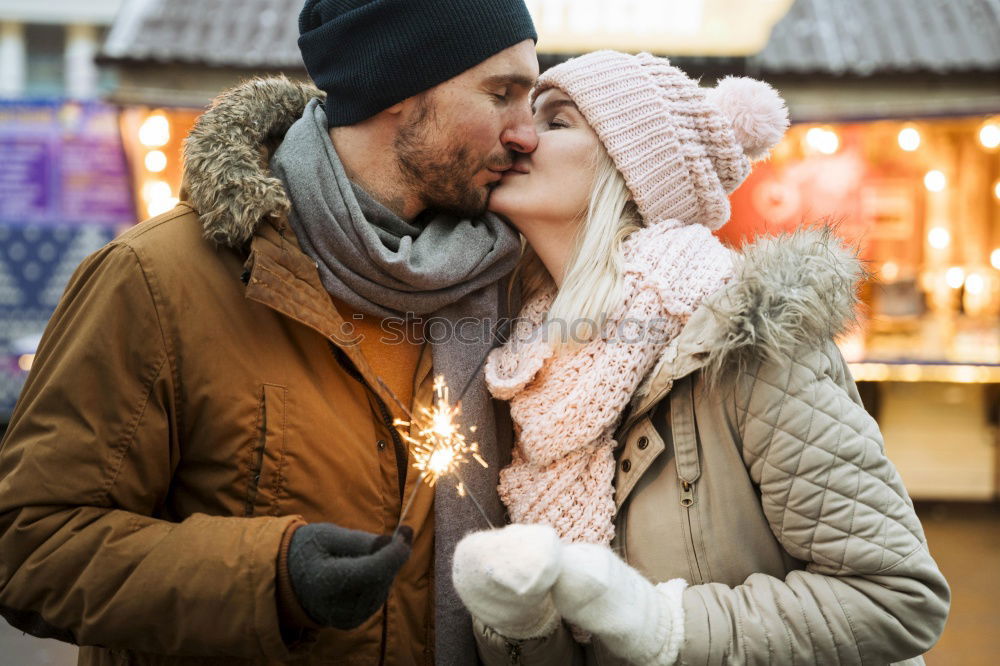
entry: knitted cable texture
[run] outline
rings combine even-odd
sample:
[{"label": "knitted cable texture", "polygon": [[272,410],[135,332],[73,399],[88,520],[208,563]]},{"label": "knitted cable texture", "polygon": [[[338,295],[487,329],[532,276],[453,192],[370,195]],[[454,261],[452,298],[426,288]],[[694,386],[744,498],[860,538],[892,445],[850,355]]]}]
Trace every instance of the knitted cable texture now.
[{"label": "knitted cable texture", "polygon": [[644,220],[676,219],[717,229],[729,219],[730,207],[728,196],[749,176],[752,159],[761,159],[781,138],[788,124],[787,110],[778,93],[765,83],[741,77],[728,77],[715,89],[705,89],[666,59],[645,53],[633,55],[612,51],[597,51],[564,62],[543,73],[532,93],[533,99],[549,88],[559,88],[573,100],[608,152],[623,177]]},{"label": "knitted cable texture", "polygon": [[509,400],[517,438],[511,464],[500,472],[499,492],[513,522],[550,524],[565,540],[609,545],[614,535],[614,430],[634,390],[703,299],[723,286],[732,274],[732,255],[705,226],[665,220],[634,232],[624,243],[625,266],[622,304],[607,316],[599,336],[585,344],[553,346],[567,323],[545,320],[555,294],[550,289],[525,304],[509,342],[491,353],[485,368],[487,385],[495,397]]}]

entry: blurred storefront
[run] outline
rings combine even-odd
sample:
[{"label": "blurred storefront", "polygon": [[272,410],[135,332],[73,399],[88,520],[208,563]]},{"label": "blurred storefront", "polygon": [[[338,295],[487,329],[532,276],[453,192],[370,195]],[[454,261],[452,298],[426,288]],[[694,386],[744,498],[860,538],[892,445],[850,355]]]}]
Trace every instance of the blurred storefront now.
[{"label": "blurred storefront", "polygon": [[869,407],[878,418],[893,459],[914,496],[989,499],[997,494],[997,426],[1000,379],[1000,155],[1000,117],[962,116],[951,118],[882,119],[865,122],[796,125],[767,164],[760,165],[747,183],[733,197],[734,218],[723,234],[737,243],[753,235],[790,229],[816,220],[837,223],[840,234],[858,246],[874,278],[861,293],[865,304],[859,328],[840,342],[856,379],[862,382]]},{"label": "blurred storefront", "polygon": [[39,338],[73,270],[88,255],[135,221],[132,188],[118,127],[118,108],[99,101],[101,94],[113,87],[111,72],[100,72],[93,59],[120,5],[120,0],[52,0],[42,3],[25,0],[0,1],[0,426],[9,414],[20,391]]},{"label": "blurred storefront", "polygon": [[858,247],[874,279],[864,287],[860,327],[840,342],[868,407],[879,421],[890,455],[915,498],[991,500],[1000,492],[999,424],[1000,416],[1000,84],[1000,8],[982,1],[886,3],[882,2],[799,0],[776,26],[766,49],[746,61],[744,71],[770,80],[788,99],[794,126],[774,153],[733,196],[733,219],[721,234],[736,244],[756,234],[777,232],[822,220],[837,223],[840,234]]}]

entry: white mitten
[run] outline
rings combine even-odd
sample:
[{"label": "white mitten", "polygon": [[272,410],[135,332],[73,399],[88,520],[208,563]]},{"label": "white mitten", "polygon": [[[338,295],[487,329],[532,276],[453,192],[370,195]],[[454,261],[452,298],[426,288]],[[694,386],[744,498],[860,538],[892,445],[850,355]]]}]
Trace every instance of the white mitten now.
[{"label": "white mitten", "polygon": [[682,579],[675,579],[655,586],[606,547],[593,544],[563,544],[560,575],[553,589],[553,596],[557,609],[568,622],[600,638],[603,644],[618,656],[638,665],[667,666],[676,662],[683,640],[684,622],[682,594],[688,583]]},{"label": "white mitten", "polygon": [[545,636],[557,629],[560,619],[549,593],[559,574],[561,544],[556,532],[549,526],[513,524],[501,529],[477,532],[462,538],[456,549],[453,564],[453,581],[460,598],[473,615],[503,636],[514,639],[527,639]]}]

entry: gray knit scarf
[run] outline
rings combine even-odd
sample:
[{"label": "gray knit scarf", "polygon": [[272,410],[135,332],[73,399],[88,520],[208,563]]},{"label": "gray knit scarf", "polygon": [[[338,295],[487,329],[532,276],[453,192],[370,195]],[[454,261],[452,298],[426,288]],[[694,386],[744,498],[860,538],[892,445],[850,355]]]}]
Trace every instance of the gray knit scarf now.
[{"label": "gray knit scarf", "polygon": [[[327,116],[317,100],[309,101],[302,118],[293,124],[271,160],[272,173],[283,181],[293,205],[288,218],[304,252],[317,262],[322,283],[329,292],[364,313],[384,318],[416,315],[425,319],[425,332],[431,340],[434,371],[443,375],[454,393],[463,387],[492,345],[491,332],[504,313],[505,293],[502,280],[516,265],[520,245],[516,233],[497,217],[489,214],[473,220],[442,214],[424,215],[420,226],[402,220],[350,181],[328,135]],[[463,666],[478,662],[470,618],[451,584],[451,563],[455,545],[467,532],[488,527],[469,498],[459,498],[452,483],[437,484],[435,498],[435,648],[437,664]],[[496,526],[504,523],[504,511],[497,494],[498,473],[510,460],[509,447],[498,445],[498,436],[507,439],[507,419],[499,418],[481,377],[469,389],[462,402],[462,427],[477,426],[470,439],[478,442],[489,468],[474,464],[462,466],[463,479]],[[433,331],[426,331],[432,317]]]}]

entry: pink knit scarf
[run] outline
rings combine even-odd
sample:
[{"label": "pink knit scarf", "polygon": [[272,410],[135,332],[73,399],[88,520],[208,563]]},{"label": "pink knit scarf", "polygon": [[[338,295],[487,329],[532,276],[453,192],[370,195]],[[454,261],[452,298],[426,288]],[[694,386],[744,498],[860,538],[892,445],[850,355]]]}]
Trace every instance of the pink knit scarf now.
[{"label": "pink knit scarf", "polygon": [[565,327],[545,320],[555,295],[554,288],[525,303],[510,340],[490,355],[486,367],[486,382],[494,397],[509,400],[517,438],[512,463],[500,473],[499,493],[514,522],[549,524],[566,540],[610,544],[614,534],[614,431],[631,396],[666,346],[675,338],[703,299],[723,286],[732,274],[732,255],[706,227],[665,220],[632,233],[624,245],[625,266],[622,305],[610,314],[600,336],[582,345],[561,347],[557,353],[551,343]]}]

